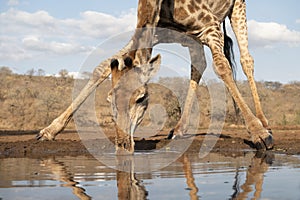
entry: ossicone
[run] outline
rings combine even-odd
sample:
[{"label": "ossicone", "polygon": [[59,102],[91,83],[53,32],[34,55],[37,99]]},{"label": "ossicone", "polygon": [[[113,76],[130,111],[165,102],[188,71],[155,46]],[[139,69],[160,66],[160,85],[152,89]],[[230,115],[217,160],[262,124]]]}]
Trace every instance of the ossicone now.
[{"label": "ossicone", "polygon": [[111,69],[113,69],[118,68],[119,64],[119,61],[116,59],[112,59],[111,62]]}]

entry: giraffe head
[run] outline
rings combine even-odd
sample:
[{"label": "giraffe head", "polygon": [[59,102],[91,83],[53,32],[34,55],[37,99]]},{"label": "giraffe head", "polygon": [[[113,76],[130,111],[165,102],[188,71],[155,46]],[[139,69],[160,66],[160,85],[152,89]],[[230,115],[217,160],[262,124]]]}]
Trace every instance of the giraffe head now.
[{"label": "giraffe head", "polygon": [[137,127],[141,123],[146,109],[148,105],[148,93],[147,84],[150,79],[158,70],[160,65],[161,59],[160,55],[158,55],[153,58],[149,60],[146,64],[140,65],[135,65],[133,60],[129,56],[124,59],[120,60],[113,59],[111,63],[112,88],[111,105],[112,103],[113,116],[116,127],[117,134],[116,137],[116,144],[118,150],[118,145],[122,148],[130,152],[134,151],[133,135]]}]

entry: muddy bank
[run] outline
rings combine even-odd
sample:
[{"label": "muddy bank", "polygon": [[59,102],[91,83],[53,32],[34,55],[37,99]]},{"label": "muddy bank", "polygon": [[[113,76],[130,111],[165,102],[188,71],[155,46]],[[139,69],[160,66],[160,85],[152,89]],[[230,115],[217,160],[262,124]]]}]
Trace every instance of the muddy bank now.
[{"label": "muddy bank", "polygon": [[[18,132],[0,131],[0,158],[13,157],[46,157],[55,155],[66,156],[90,155],[89,152],[82,143],[76,131],[66,131],[59,135],[57,137],[55,141],[37,141],[35,138],[36,131]],[[255,151],[249,145],[247,141],[250,138],[245,130],[233,129],[231,130],[224,130],[221,136],[219,137],[217,142],[212,151],[230,155],[235,155],[242,154],[246,151]],[[300,130],[279,130],[273,130],[275,142],[275,146],[272,152],[277,153],[300,155]],[[135,138],[136,146],[136,150],[151,150],[164,148],[170,141],[165,139],[167,133],[162,133],[154,137],[151,137],[146,139],[142,138]],[[206,133],[200,133],[195,136],[188,150],[189,151],[199,151],[199,150],[206,135]],[[113,143],[113,132],[108,136]],[[214,137],[213,134],[210,136]]]}]

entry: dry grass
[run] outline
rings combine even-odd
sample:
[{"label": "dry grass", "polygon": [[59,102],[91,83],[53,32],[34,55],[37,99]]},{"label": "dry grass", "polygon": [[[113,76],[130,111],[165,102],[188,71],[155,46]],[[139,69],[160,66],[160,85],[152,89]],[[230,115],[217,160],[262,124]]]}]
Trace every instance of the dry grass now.
[{"label": "dry grass", "polygon": [[[46,126],[62,112],[68,107],[72,100],[72,93],[74,86],[74,79],[65,77],[65,78],[20,75],[10,74],[0,74],[0,130],[35,130],[40,129]],[[296,82],[289,84],[281,84],[277,82],[257,82],[258,88],[264,110],[270,122],[271,126],[289,126],[291,127],[300,125],[300,83]],[[171,79],[161,79],[159,83],[167,82],[171,82],[174,87],[181,89],[180,96],[173,93],[171,88],[162,87],[161,84],[149,84],[150,98],[150,105],[161,105],[166,111],[167,121],[164,123],[166,128],[173,127],[180,118],[180,107],[182,107],[182,102],[187,92],[186,89],[182,88],[184,80],[179,78]],[[110,81],[106,81],[97,89],[95,97],[97,116],[100,124],[107,126],[112,125],[111,109],[110,104],[106,101],[107,95],[110,89]],[[201,85],[197,94],[199,100],[200,120],[200,127],[206,127],[209,125],[211,115],[210,110],[210,97],[206,86]],[[230,126],[237,123],[242,125],[242,120],[240,117],[236,118],[232,103],[231,97],[227,94],[226,105],[227,109],[226,114],[226,125]],[[249,88],[246,82],[239,82],[238,85],[242,93],[252,110],[254,107]],[[146,113],[144,123],[148,123],[151,117],[151,113]],[[218,83],[211,83],[217,91],[219,87]],[[71,129],[75,128],[73,121],[67,127]]]}]

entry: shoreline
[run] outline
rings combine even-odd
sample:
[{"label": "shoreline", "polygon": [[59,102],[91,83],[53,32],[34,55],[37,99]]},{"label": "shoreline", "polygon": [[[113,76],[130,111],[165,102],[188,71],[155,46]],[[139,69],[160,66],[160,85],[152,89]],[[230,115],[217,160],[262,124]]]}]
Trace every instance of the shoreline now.
[{"label": "shoreline", "polygon": [[[54,141],[39,141],[35,139],[35,136],[38,131],[0,131],[0,158],[27,157],[37,158],[41,157],[58,156],[69,156],[90,155],[89,151],[85,147],[76,131],[72,130],[67,130],[59,134]],[[243,154],[244,152],[253,151],[257,151],[250,147],[247,141],[249,136],[245,130],[235,129],[225,129],[219,137],[215,145],[212,150],[212,152],[217,152],[222,154],[235,155]],[[275,145],[273,149],[268,151],[275,153],[293,155],[300,155],[300,129],[280,130],[273,130],[274,135]],[[136,149],[138,151],[149,151],[164,148],[171,141],[165,139],[167,135],[167,132],[163,132],[158,135],[147,138],[143,138],[135,137]],[[194,136],[193,141],[190,145],[187,151],[199,151],[204,139],[207,134],[200,132]],[[114,137],[114,133],[110,131],[107,135],[113,146]]]}]

